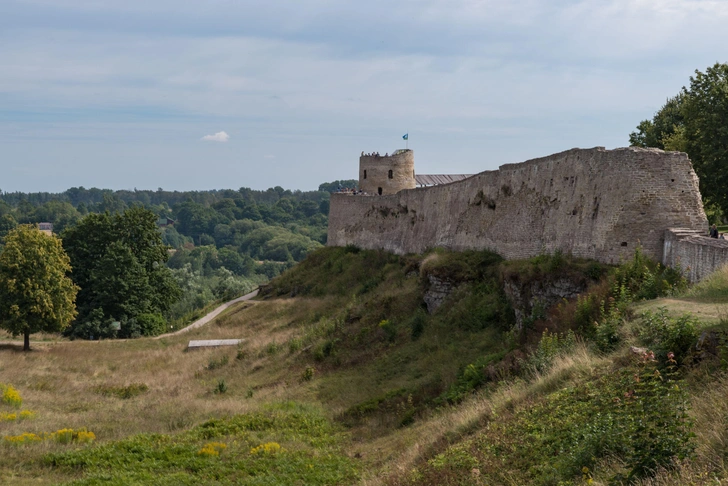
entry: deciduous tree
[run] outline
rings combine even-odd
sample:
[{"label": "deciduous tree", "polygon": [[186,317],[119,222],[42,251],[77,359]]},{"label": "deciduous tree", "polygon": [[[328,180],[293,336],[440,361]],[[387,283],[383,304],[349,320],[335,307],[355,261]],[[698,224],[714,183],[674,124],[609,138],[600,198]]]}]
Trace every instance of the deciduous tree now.
[{"label": "deciduous tree", "polygon": [[720,207],[724,214],[728,214],[728,193],[725,189],[728,184],[728,64],[717,64],[706,69],[705,73],[696,70],[695,75],[691,77],[689,87],[683,87],[679,94],[667,100],[666,104],[655,114],[652,120],[643,120],[629,137],[631,145],[683,151],[688,154],[700,179],[700,188],[706,206],[714,204]]},{"label": "deciduous tree", "polygon": [[24,335],[24,350],[30,350],[29,337],[31,333],[43,331],[48,332],[59,332],[67,327],[76,314],[75,300],[78,288],[67,275],[71,270],[69,258],[64,251],[60,239],[54,236],[42,233],[36,226],[22,225],[10,231],[6,237],[6,244],[0,256],[0,326],[14,335]]},{"label": "deciduous tree", "polygon": [[[78,296],[79,316],[70,329],[70,335],[89,338],[89,329],[96,329],[94,336],[113,336],[111,328],[100,327],[94,323],[131,320],[143,314],[155,314],[160,317],[180,295],[180,290],[169,270],[164,264],[168,258],[167,249],[156,226],[156,215],[142,207],[133,207],[119,214],[91,214],[63,233],[63,243],[74,267],[73,279],[81,289]],[[122,327],[120,336],[127,336],[126,330]]]}]

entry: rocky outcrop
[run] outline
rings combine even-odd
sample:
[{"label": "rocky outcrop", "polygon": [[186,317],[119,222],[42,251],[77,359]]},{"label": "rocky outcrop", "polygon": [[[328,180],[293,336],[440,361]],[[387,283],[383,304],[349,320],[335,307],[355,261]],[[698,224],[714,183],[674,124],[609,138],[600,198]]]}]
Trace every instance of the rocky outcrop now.
[{"label": "rocky outcrop", "polygon": [[515,280],[505,280],[504,285],[504,290],[514,310],[516,321],[516,329],[521,330],[528,321],[545,318],[548,310],[560,302],[574,298],[586,290],[586,283],[582,281],[575,281],[568,278],[562,277],[553,279],[531,281],[525,284]]},{"label": "rocky outcrop", "polygon": [[427,275],[429,285],[424,294],[424,300],[427,306],[428,313],[432,314],[441,306],[444,301],[452,292],[455,288],[455,284],[449,280],[440,278],[433,275]]}]

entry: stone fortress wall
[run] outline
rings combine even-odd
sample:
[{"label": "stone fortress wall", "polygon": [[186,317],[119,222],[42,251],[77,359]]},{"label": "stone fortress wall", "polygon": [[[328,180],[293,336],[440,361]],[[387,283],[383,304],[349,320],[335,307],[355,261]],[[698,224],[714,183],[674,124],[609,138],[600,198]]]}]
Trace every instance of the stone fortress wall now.
[{"label": "stone fortress wall", "polygon": [[[395,194],[381,196],[332,194],[327,245],[340,246],[351,244],[368,249],[384,249],[398,254],[417,253],[439,246],[458,251],[469,249],[490,249],[509,259],[524,258],[558,251],[613,264],[632,256],[638,244],[647,255],[661,262],[666,229],[677,228],[703,233],[707,232],[707,223],[698,187],[698,179],[686,154],[634,147],[609,150],[598,147],[591,149],[575,149],[521,163],[503,165],[496,171],[486,171],[458,182],[430,187],[401,190]],[[365,189],[370,195],[377,192]]]},{"label": "stone fortress wall", "polygon": [[706,237],[706,231],[697,231],[681,228],[671,228],[665,231],[662,263],[667,266],[680,269],[690,282],[696,282],[701,280],[716,270],[728,263],[728,240],[710,238]]}]

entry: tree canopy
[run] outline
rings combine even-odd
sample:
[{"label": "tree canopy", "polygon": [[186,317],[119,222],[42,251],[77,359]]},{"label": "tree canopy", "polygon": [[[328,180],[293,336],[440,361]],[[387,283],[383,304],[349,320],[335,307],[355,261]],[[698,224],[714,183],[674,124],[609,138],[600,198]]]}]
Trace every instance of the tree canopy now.
[{"label": "tree canopy", "polygon": [[156,215],[142,207],[134,207],[120,213],[91,214],[63,232],[63,244],[70,258],[72,266],[78,270],[71,275],[74,281],[80,288],[78,299],[79,316],[71,326],[69,334],[78,337],[107,337],[115,334],[110,325],[112,321],[120,321],[122,328],[118,335],[125,337],[154,334],[160,330],[156,324],[152,330],[139,326],[139,319],[148,320],[149,315],[161,316],[179,298],[180,290],[170,271],[164,264],[168,258],[167,248],[156,226]]},{"label": "tree canopy", "polygon": [[30,225],[21,225],[9,231],[5,239],[5,246],[0,255],[0,327],[15,335],[24,335],[24,350],[30,350],[29,334],[37,332],[59,332],[66,328],[76,315],[75,300],[78,288],[67,275],[71,270],[69,258],[63,249],[60,238],[42,233],[37,227]]},{"label": "tree canopy", "polygon": [[674,98],[669,98],[665,104],[654,116],[652,120],[643,120],[629,136],[630,143],[635,146],[661,148],[659,149],[684,151],[688,154],[700,179],[700,188],[706,205],[717,205],[724,214],[728,214],[728,193],[725,189],[728,185],[728,64],[717,63],[706,69],[705,73],[696,70],[695,76],[690,77],[690,86],[684,87]]}]

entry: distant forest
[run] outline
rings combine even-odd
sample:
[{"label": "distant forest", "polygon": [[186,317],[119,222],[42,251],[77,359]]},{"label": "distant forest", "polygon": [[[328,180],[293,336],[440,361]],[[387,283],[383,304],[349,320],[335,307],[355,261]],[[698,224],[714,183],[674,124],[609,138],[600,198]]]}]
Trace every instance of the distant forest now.
[{"label": "distant forest", "polygon": [[179,319],[217,299],[224,299],[242,293],[271,278],[300,261],[310,252],[326,244],[330,193],[343,188],[354,188],[358,184],[354,179],[320,184],[318,191],[285,190],[280,185],[263,191],[248,188],[201,191],[121,190],[75,187],[60,193],[40,193],[0,192],[0,249],[5,235],[19,224],[48,222],[53,224],[54,232],[63,237],[65,230],[73,227],[88,214],[99,213],[120,214],[133,207],[142,207],[156,214],[163,242],[174,252],[167,263],[184,293],[166,317],[172,321]]}]

